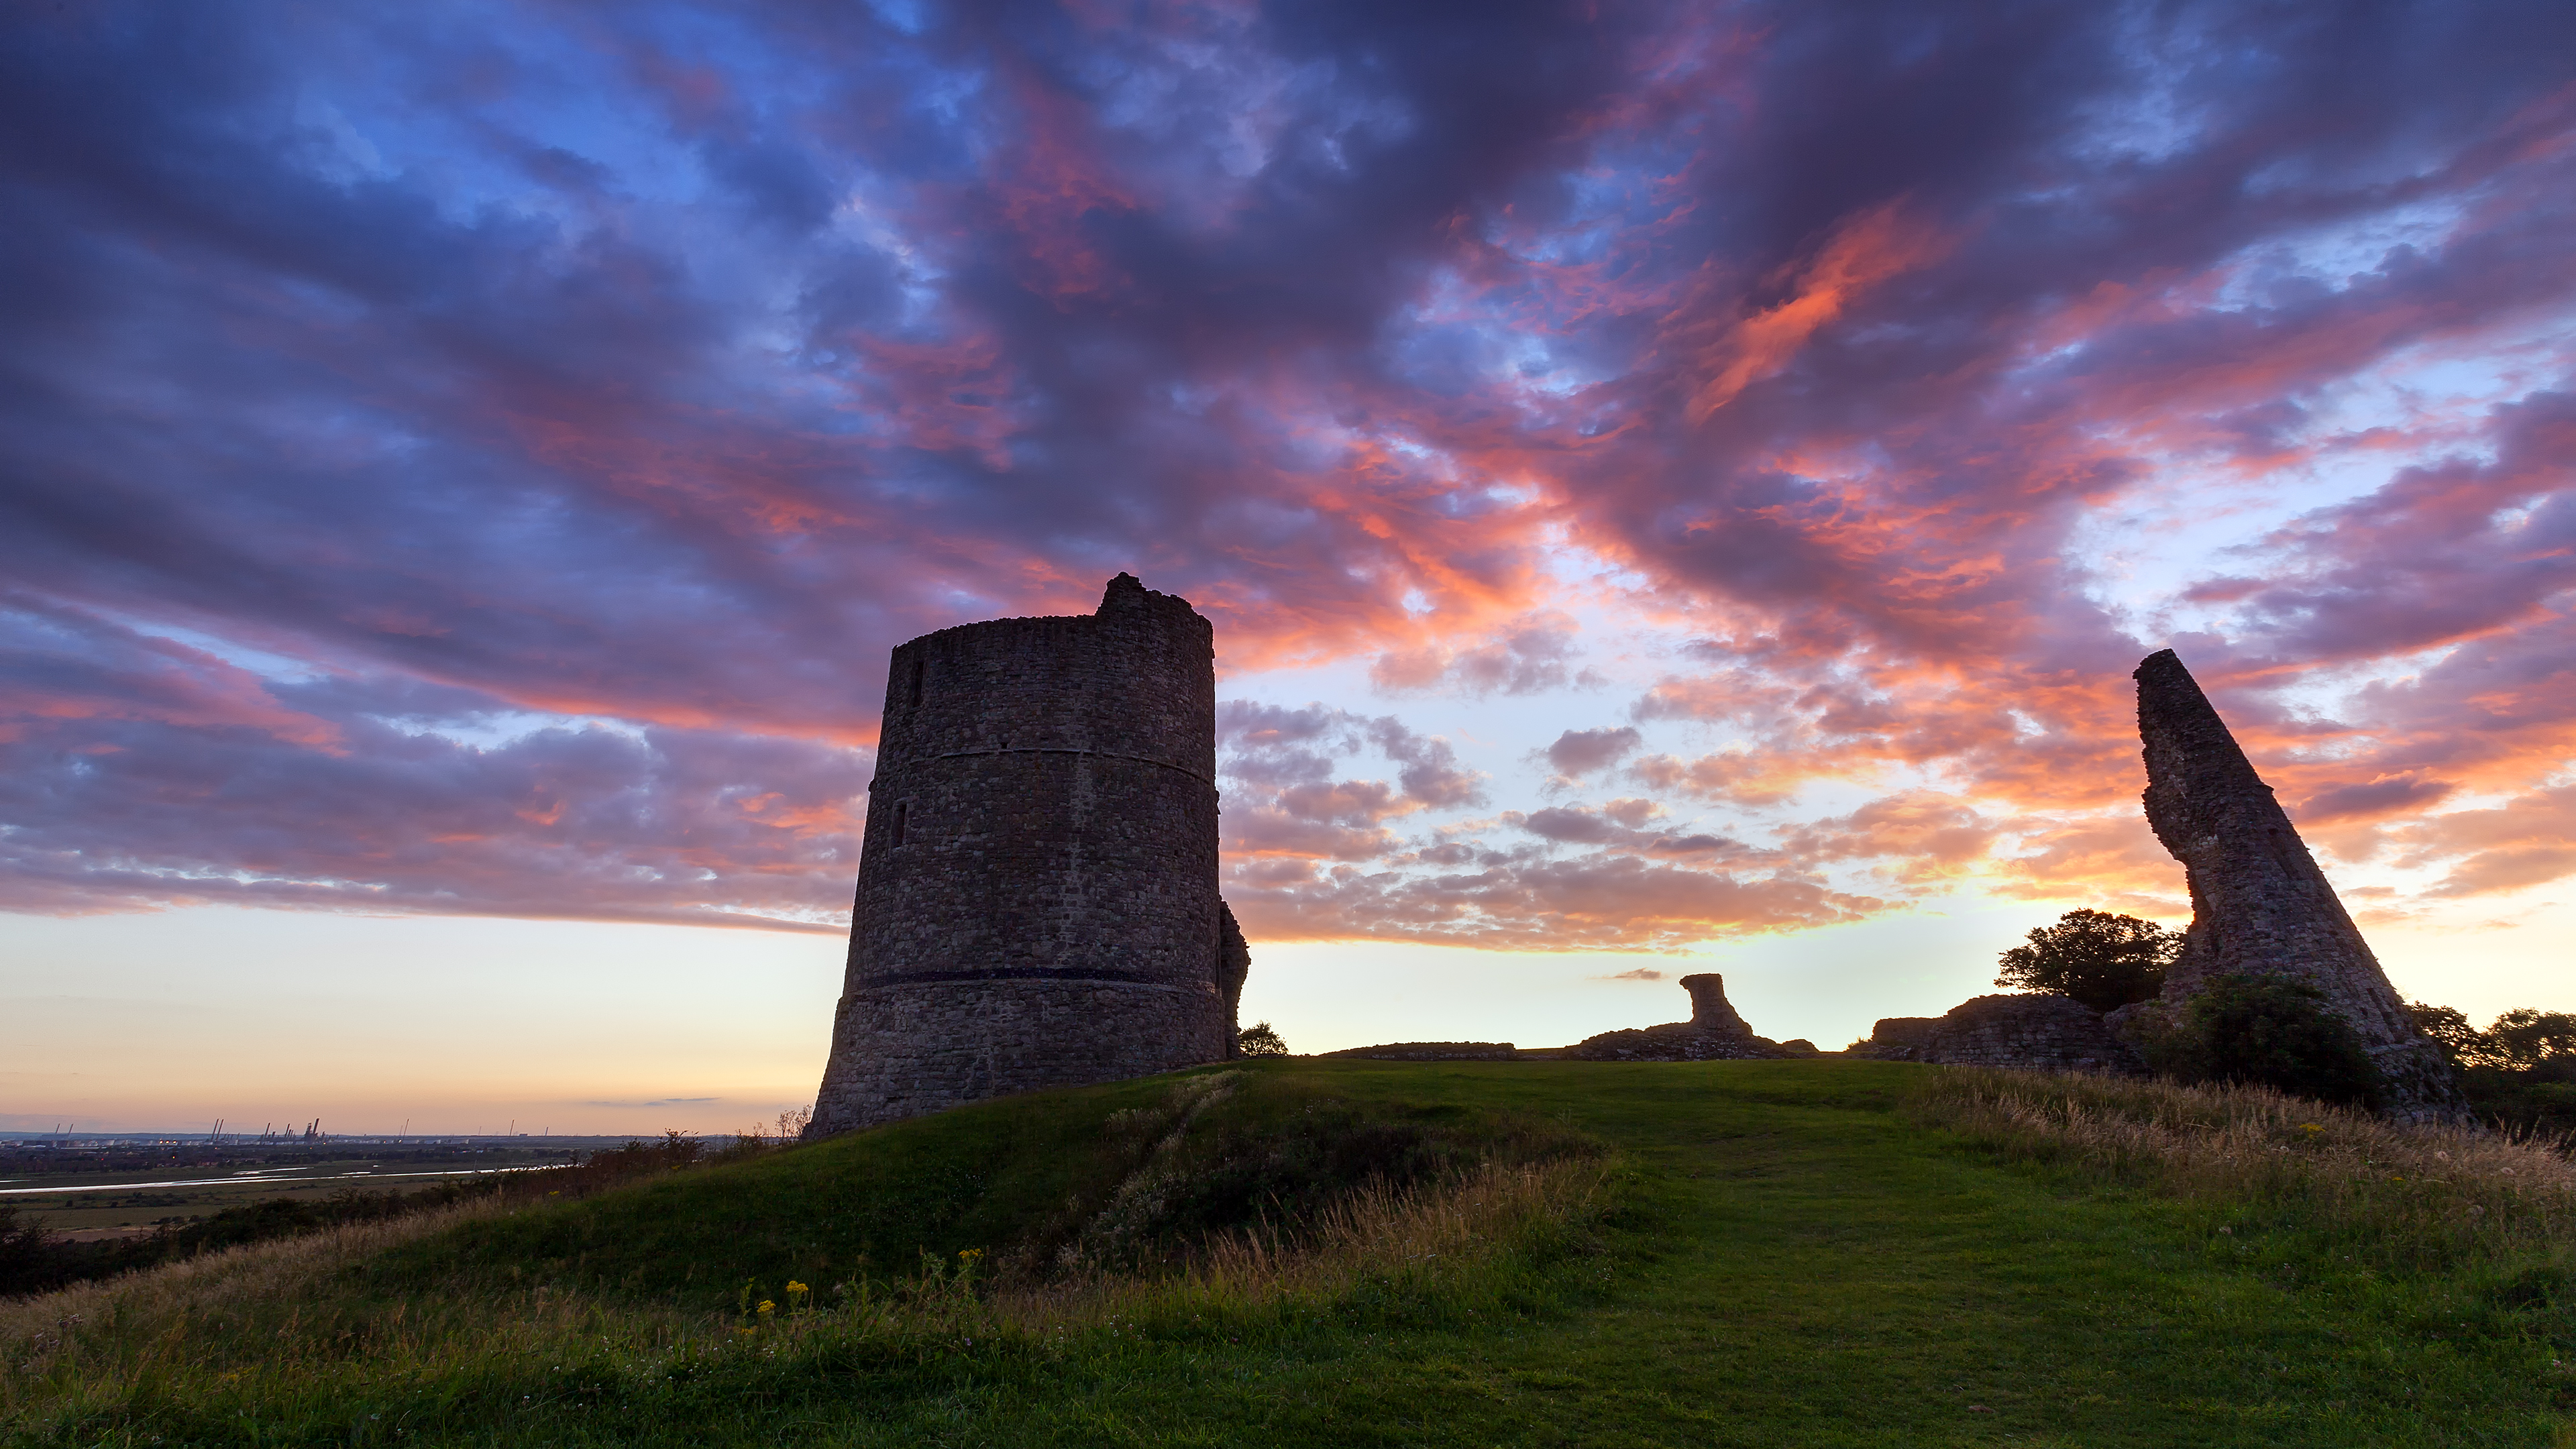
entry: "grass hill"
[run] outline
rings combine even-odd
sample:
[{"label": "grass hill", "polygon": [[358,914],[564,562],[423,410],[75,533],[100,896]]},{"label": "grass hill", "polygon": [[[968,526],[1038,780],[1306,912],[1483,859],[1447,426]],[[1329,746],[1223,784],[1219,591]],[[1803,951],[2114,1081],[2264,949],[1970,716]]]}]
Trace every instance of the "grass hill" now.
[{"label": "grass hill", "polygon": [[529,1206],[482,1204],[230,1251],[0,1307],[0,1435],[23,1444],[1925,1445],[2576,1445],[2576,1169],[2551,1149],[2462,1133],[2417,1134],[2274,1096],[1849,1061],[1624,1064],[1283,1059],[993,1102],[828,1142]]}]

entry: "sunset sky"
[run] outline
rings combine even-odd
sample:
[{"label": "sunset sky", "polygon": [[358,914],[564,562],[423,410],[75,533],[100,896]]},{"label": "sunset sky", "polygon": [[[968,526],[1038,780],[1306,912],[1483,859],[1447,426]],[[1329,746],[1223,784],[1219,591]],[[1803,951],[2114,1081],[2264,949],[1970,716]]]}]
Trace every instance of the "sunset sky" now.
[{"label": "sunset sky", "polygon": [[189,1128],[319,1117],[344,1130],[719,1130],[811,1100],[830,1026],[889,648],[927,630],[1001,615],[1088,612],[1121,569],[1215,621],[1227,894],[1255,948],[1245,1006],[1303,1051],[1433,1036],[1550,1044],[1687,1014],[1674,976],[1717,969],[1758,1032],[1827,1046],[1990,989],[1996,952],[2075,905],[2187,920],[2181,872],[2143,826],[2130,669],[2170,645],[2207,687],[2408,995],[2472,1013],[2576,1000],[2576,11],[2562,0],[2350,4],[985,4],[193,3],[18,5],[0,19],[0,1008],[0,1127]]}]

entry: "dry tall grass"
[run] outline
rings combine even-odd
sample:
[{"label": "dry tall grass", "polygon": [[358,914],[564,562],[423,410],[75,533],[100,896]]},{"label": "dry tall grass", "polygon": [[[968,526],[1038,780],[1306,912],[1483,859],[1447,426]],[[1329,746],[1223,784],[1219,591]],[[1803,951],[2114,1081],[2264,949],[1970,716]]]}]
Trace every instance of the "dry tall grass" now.
[{"label": "dry tall grass", "polygon": [[1944,1068],[1926,1073],[1908,1098],[1908,1114],[2020,1159],[2076,1164],[2120,1180],[2150,1180],[2164,1191],[2212,1202],[2279,1208],[2371,1250],[2387,1266],[2415,1270],[2527,1255],[2563,1256],[2576,1246],[2576,1166],[2559,1142],[2468,1128],[2413,1127],[2251,1086],[2198,1086],[1970,1068]]},{"label": "dry tall grass", "polygon": [[295,1238],[241,1246],[39,1296],[0,1301],[0,1426],[24,1427],[70,1414],[147,1402],[274,1397],[418,1381],[483,1360],[545,1354],[553,1345],[608,1337],[632,1345],[673,1341],[687,1328],[676,1315],[604,1306],[537,1286],[496,1301],[462,1295],[389,1300],[368,1294],[349,1272],[384,1250],[462,1221],[512,1210],[509,1203],[486,1199],[394,1220],[338,1227]]},{"label": "dry tall grass", "polygon": [[741,1316],[688,1313],[536,1285],[521,1289],[466,1288],[390,1299],[372,1294],[354,1271],[384,1249],[511,1206],[491,1201],[224,1252],[0,1306],[0,1428],[43,1433],[71,1422],[130,1422],[176,1405],[190,1416],[322,1412],[330,1405],[497,1393],[514,1400],[533,1374],[578,1383],[652,1386],[722,1368],[727,1361],[831,1353],[868,1355],[1016,1342],[1052,1354],[1081,1334],[1245,1330],[1323,1312],[1358,1291],[1481,1301],[1479,1275],[1503,1272],[1510,1252],[1563,1238],[1601,1203],[1603,1175],[1598,1165],[1491,1166],[1469,1177],[1408,1192],[1362,1189],[1304,1226],[1296,1239],[1258,1229],[1214,1237],[1178,1273],[1147,1279],[1091,1270],[1047,1282],[979,1283],[980,1256],[932,1264],[888,1291],[844,1284],[839,1298],[800,1284]]},{"label": "dry tall grass", "polygon": [[1596,1163],[1490,1164],[1460,1180],[1404,1192],[1372,1184],[1350,1193],[1304,1224],[1294,1240],[1269,1224],[1215,1235],[1191,1256],[1183,1272],[1152,1281],[1092,1269],[1063,1280],[996,1293],[992,1306],[1015,1323],[1050,1329],[1202,1304],[1287,1308],[1325,1304],[1362,1284],[1432,1287],[1487,1258],[1563,1235],[1597,1214],[1603,1202],[1604,1170]]}]

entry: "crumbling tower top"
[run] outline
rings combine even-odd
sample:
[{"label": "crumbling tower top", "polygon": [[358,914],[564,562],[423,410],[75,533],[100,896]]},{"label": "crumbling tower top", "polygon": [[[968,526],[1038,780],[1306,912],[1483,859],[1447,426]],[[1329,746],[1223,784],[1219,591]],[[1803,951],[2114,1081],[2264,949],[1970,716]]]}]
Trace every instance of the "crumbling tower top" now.
[{"label": "crumbling tower top", "polygon": [[1092,614],[998,619],[960,625],[912,639],[893,651],[862,845],[844,990],[812,1128],[820,1137],[1006,1093],[1139,1076],[1231,1056],[1248,948],[1219,895],[1212,626],[1181,597],[1152,591],[1122,572]]},{"label": "crumbling tower top", "polygon": [[1690,1025],[1698,1029],[1746,1037],[1754,1036],[1751,1027],[1732,1006],[1725,995],[1722,975],[1717,973],[1698,973],[1680,978],[1678,983],[1689,993],[1693,1008]]},{"label": "crumbling tower top", "polygon": [[2176,654],[2166,649],[2143,659],[2134,674],[2148,783],[2142,802],[2157,839],[2184,865],[2195,912],[2183,953],[2169,973],[2161,1000],[2170,1006],[2187,1000],[2218,975],[2274,977],[2302,982],[2321,991],[2329,1008],[2351,1025],[2382,1072],[2390,1115],[2417,1120],[2455,1120],[2467,1114],[2454,1074],[2435,1046],[2417,1031],[2380,965],[2281,807]]}]

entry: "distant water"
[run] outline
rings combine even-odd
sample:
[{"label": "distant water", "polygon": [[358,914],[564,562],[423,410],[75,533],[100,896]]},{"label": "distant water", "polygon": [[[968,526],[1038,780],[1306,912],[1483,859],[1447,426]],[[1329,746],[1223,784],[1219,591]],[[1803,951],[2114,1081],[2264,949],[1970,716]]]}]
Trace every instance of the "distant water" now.
[{"label": "distant water", "polygon": [[147,1189],[222,1185],[255,1185],[262,1182],[301,1183],[347,1179],[389,1179],[555,1170],[561,1165],[549,1165],[421,1171],[385,1172],[363,1169],[332,1173],[308,1172],[292,1168],[250,1170],[224,1177],[46,1187],[0,1188],[0,1195],[138,1191]]}]

